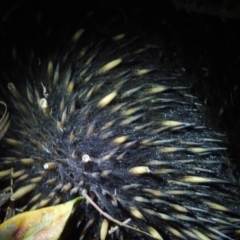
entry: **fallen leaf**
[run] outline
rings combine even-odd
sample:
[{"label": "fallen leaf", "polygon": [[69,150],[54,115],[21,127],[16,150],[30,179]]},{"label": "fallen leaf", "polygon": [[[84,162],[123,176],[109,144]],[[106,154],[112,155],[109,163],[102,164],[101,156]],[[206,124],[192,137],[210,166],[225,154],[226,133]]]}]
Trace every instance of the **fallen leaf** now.
[{"label": "fallen leaf", "polygon": [[0,117],[0,140],[3,137],[7,130],[10,124],[9,114],[7,110],[7,105],[2,101],[0,101],[0,105],[3,105],[4,107],[4,112],[2,113],[2,117]]},{"label": "fallen leaf", "polygon": [[49,239],[54,240],[59,238],[63,230],[72,211],[74,204],[79,201],[83,199],[83,197],[78,197],[78,198],[59,205],[54,206],[26,212],[19,214],[12,218],[6,221],[0,225],[0,239],[9,240],[18,240],[22,239],[27,240],[47,240]]}]

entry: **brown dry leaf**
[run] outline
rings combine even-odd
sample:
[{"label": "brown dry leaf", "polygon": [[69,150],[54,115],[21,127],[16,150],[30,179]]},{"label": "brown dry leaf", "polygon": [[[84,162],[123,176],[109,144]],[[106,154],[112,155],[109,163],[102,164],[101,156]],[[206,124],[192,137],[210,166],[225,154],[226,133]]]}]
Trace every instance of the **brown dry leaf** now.
[{"label": "brown dry leaf", "polygon": [[7,130],[10,124],[9,114],[7,110],[7,105],[2,101],[0,101],[0,105],[3,105],[4,107],[4,112],[2,113],[1,112],[1,108],[0,111],[1,115],[2,114],[2,116],[0,116],[0,140],[3,137]]},{"label": "brown dry leaf", "polygon": [[9,240],[21,240],[19,239],[36,240],[59,239],[60,236],[72,211],[74,204],[79,201],[83,199],[83,197],[79,197],[75,199],[62,204],[33,211],[29,211],[24,213],[19,214],[16,216],[8,220],[0,225],[0,239]]}]

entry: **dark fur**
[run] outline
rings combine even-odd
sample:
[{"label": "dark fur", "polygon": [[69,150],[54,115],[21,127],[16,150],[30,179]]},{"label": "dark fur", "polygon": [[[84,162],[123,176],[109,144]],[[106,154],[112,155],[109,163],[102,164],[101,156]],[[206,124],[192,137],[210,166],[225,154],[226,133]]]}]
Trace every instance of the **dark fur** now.
[{"label": "dark fur", "polygon": [[[47,172],[35,190],[15,203],[18,208],[25,206],[33,196],[40,192],[42,196],[39,202],[50,194],[57,185],[70,183],[79,189],[77,193],[70,197],[70,191],[56,190],[56,196],[48,205],[52,205],[55,198],[61,196],[63,202],[82,194],[82,189],[87,189],[89,195],[93,194],[95,203],[113,217],[121,221],[131,218],[130,226],[137,226],[148,233],[147,226],[154,227],[164,239],[177,239],[169,228],[178,230],[185,239],[192,239],[184,231],[190,231],[198,238],[195,229],[211,239],[233,239],[238,237],[236,232],[239,228],[239,188],[236,178],[232,172],[232,166],[225,150],[224,136],[217,134],[209,126],[204,117],[202,107],[181,79],[181,71],[169,72],[159,57],[163,45],[151,38],[152,28],[133,23],[126,27],[123,15],[100,18],[102,12],[91,17],[84,15],[81,22],[77,16],[69,14],[59,26],[50,15],[59,13],[45,10],[42,23],[31,22],[31,26],[26,26],[25,18],[18,23],[19,14],[15,13],[12,17],[15,21],[3,39],[4,44],[9,45],[4,52],[6,69],[1,68],[1,96],[8,105],[11,116],[11,126],[1,143],[3,163],[6,156],[18,156],[12,165],[15,171],[25,168],[30,177],[23,181],[14,180],[13,191],[28,184],[28,179],[40,176],[39,172],[43,171],[43,164],[47,162],[57,162],[56,168]],[[80,205],[84,207],[85,217],[77,231],[80,235],[88,219],[95,219],[94,225],[88,228],[86,239],[97,239],[102,218],[99,213],[84,202]],[[138,239],[139,235],[125,228],[109,237],[115,239]],[[51,109],[51,116],[46,117],[38,106],[37,95],[41,98],[46,98]],[[120,57],[123,63],[106,73],[99,71],[100,67]],[[60,109],[60,103],[64,98],[68,118],[61,129],[57,129],[57,124],[63,113]],[[99,101],[115,90],[118,94],[111,103],[102,108],[98,106]],[[129,174],[130,169],[137,166],[148,166],[151,172],[140,175]],[[178,127],[169,127],[161,131],[153,132],[162,127],[167,119],[185,123]],[[207,183],[183,181],[185,176],[197,176],[213,180]],[[7,82],[13,82],[20,94],[16,99],[8,93]],[[71,41],[72,36],[80,27],[87,30],[76,44]],[[13,148],[6,145],[6,137],[21,141],[21,146]],[[32,157],[36,163],[24,167],[17,159]],[[163,93],[152,94],[149,89],[153,89],[158,85],[168,86]],[[123,28],[128,35],[125,39],[115,42],[111,38],[121,33]],[[228,211],[219,211],[205,202],[210,202],[226,207]],[[163,153],[163,147],[180,147],[181,151]],[[131,213],[132,206],[143,214],[143,219],[136,218]],[[121,136],[127,136],[127,140],[120,144],[113,144],[114,139]],[[16,60],[10,57],[12,44],[16,47],[18,53]],[[192,147],[211,149],[201,154],[193,153]],[[35,100],[32,104],[27,98],[26,87],[27,85]],[[162,192],[162,197],[147,193],[146,188]],[[87,98],[88,91],[101,82],[101,88],[93,91],[91,97]],[[59,78],[57,84],[53,84],[54,73],[59,65]],[[151,70],[148,74],[137,76],[136,73],[142,68]],[[124,115],[127,109],[141,107],[134,114]],[[91,157],[92,162],[82,163],[82,157],[85,153]],[[187,212],[178,211],[170,204],[176,204],[186,208]],[[138,119],[122,126],[122,122],[140,114]],[[125,97],[123,93],[140,86],[139,90]],[[75,89],[67,94],[67,86],[73,80]],[[53,61],[53,73],[47,72],[48,61]],[[134,199],[137,195],[145,198],[149,202],[139,202]],[[87,46],[87,54],[78,59],[80,51]],[[57,178],[55,185],[45,184],[48,179]],[[109,121],[113,121],[112,126],[104,130],[101,128]],[[153,143],[157,140],[173,139],[168,143]],[[76,138],[70,143],[69,136],[74,131]],[[101,176],[103,170],[110,170],[109,176]],[[142,54],[133,53],[140,48],[146,48]],[[153,173],[165,169],[171,169],[169,173]],[[71,114],[69,108],[75,102],[75,111]],[[89,126],[94,126],[93,134],[88,135]],[[102,160],[108,153],[113,153],[109,160]],[[0,170],[8,169],[9,165],[2,163]],[[166,214],[166,219],[154,215],[154,213]],[[91,56],[95,56],[89,65],[84,65]],[[9,177],[0,181],[5,186],[9,181]],[[27,112],[20,111],[21,103],[26,107]],[[167,193],[171,190],[179,190],[181,194]],[[157,161],[163,165],[151,165],[150,161]],[[77,154],[77,159],[72,158],[73,150]],[[171,180],[182,182],[183,186],[172,182]],[[91,74],[90,82],[83,82]],[[111,203],[113,199],[117,201],[117,207]],[[147,125],[138,131],[135,127]],[[125,152],[121,161],[116,159]],[[91,175],[96,172],[101,175],[95,177]],[[109,134],[107,138],[103,138],[103,134]],[[84,185],[79,186],[80,181],[84,181]],[[29,205],[26,209],[31,208],[35,203]],[[150,209],[152,214],[143,210]],[[39,143],[43,149],[37,149]],[[30,18],[35,16],[34,10]],[[48,90],[45,94],[43,86]],[[148,138],[149,143],[143,143]],[[13,43],[8,39],[14,38]],[[145,97],[150,99],[142,101]],[[15,150],[21,154],[16,155]],[[125,189],[126,184],[130,189]],[[44,161],[38,161],[38,157]],[[18,32],[19,26],[22,31]],[[62,158],[65,162],[61,163]],[[114,111],[120,105],[119,109]]]}]

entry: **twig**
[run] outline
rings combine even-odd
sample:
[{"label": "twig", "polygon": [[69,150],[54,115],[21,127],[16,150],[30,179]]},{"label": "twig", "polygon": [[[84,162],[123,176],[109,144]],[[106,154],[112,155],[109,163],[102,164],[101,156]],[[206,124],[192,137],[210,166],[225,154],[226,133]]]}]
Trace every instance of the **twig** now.
[{"label": "twig", "polygon": [[109,220],[115,223],[119,226],[121,227],[125,227],[139,233],[148,237],[152,239],[162,240],[159,238],[154,237],[146,232],[145,232],[126,224],[124,223],[127,221],[129,222],[129,220],[126,220],[123,222],[121,222],[116,219],[115,219],[98,207],[98,205],[87,195],[86,191],[83,191],[82,194],[93,207],[102,215]]}]

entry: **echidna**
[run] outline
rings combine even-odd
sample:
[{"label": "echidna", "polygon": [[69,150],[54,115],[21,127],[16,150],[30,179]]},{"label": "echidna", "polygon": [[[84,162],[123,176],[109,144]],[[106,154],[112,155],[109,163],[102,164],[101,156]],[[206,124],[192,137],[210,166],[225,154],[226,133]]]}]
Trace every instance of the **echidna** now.
[{"label": "echidna", "polygon": [[[156,43],[152,43],[148,33],[133,30],[122,32],[114,27],[120,19],[114,18],[107,22],[90,24],[86,28],[82,25],[90,19],[90,15],[81,22],[78,29],[67,24],[58,26],[42,20],[39,13],[35,24],[31,22],[32,36],[25,22],[21,30],[30,34],[30,39],[15,32],[16,45],[11,48],[12,63],[3,58],[2,62],[9,64],[1,73],[1,99],[7,104],[11,118],[9,129],[1,141],[0,176],[2,193],[14,189],[10,199],[15,202],[17,208],[25,211],[58,204],[82,195],[89,196],[98,207],[115,219],[122,222],[127,221],[128,225],[145,233],[136,232],[123,226],[108,235],[104,234],[115,224],[103,216],[86,201],[81,202],[80,211],[76,225],[76,239],[232,239],[239,237],[240,209],[239,202],[240,198],[239,187],[227,154],[223,136],[214,132],[206,122],[200,104],[180,77],[181,71],[172,73],[166,70],[158,56],[161,49]],[[72,24],[77,19],[70,19]],[[45,28],[47,24],[53,28]]]}]

